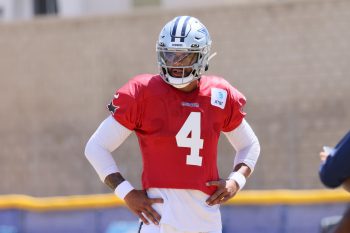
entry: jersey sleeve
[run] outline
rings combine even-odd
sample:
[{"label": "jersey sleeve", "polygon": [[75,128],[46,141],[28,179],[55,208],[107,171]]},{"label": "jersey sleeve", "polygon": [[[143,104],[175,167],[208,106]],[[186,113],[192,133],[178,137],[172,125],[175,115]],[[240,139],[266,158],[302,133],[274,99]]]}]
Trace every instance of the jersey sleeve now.
[{"label": "jersey sleeve", "polygon": [[350,151],[350,130],[340,141],[336,146],[333,153],[327,157],[326,161],[322,164],[319,172],[320,178],[323,184],[328,187],[333,188],[340,186],[346,179],[350,177],[350,155],[349,157]]},{"label": "jersey sleeve", "polygon": [[133,130],[140,127],[141,124],[140,119],[140,105],[138,104],[138,100],[139,96],[138,89],[135,83],[129,81],[115,93],[113,98],[107,106],[108,110],[110,111],[115,120],[116,120],[125,127],[129,129],[129,130]]},{"label": "jersey sleeve", "polygon": [[224,124],[222,131],[227,132],[231,131],[238,127],[241,123],[246,114],[243,109],[246,103],[246,99],[245,96],[236,89],[233,87],[231,85],[228,91],[228,96],[227,103],[226,116]]}]

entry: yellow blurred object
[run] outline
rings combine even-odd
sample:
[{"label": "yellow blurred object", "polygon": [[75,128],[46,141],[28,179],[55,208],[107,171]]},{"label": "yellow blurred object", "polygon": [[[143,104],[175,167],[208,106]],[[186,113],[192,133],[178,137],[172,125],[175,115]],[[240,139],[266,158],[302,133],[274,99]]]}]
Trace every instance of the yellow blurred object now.
[{"label": "yellow blurred object", "polygon": [[[342,189],[329,190],[325,189],[323,190],[253,190],[241,191],[233,198],[228,201],[225,205],[310,205],[330,203],[337,203],[350,202],[350,194]],[[101,194],[97,195],[87,195],[38,198],[24,195],[6,195],[0,196],[0,209],[8,209],[12,208],[33,211],[46,211],[69,210],[100,208],[111,208],[125,206],[124,201],[118,198],[113,194]]]}]

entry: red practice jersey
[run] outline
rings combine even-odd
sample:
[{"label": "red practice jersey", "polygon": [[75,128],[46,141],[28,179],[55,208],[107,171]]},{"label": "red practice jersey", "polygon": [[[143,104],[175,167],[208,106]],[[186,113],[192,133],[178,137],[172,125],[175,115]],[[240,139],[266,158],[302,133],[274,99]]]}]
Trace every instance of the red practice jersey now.
[{"label": "red practice jersey", "polygon": [[200,190],[210,195],[215,191],[215,187],[207,187],[205,182],[219,179],[217,164],[217,146],[221,131],[228,132],[234,130],[242,121],[245,114],[242,109],[246,102],[245,97],[225,80],[215,76],[202,76],[199,82],[199,88],[189,93],[183,92],[165,83],[159,75],[143,74],[132,79],[117,91],[108,107],[117,121],[127,128],[136,132],[143,158],[142,184],[144,189],[153,187],[158,188],[195,189]]}]

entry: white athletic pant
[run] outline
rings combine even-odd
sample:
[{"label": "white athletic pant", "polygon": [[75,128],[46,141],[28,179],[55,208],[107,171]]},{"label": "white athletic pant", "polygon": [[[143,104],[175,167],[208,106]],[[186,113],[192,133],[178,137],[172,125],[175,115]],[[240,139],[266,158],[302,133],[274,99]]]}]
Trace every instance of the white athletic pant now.
[{"label": "white athletic pant", "polygon": [[171,226],[170,225],[162,224],[159,226],[153,224],[145,225],[147,224],[142,224],[139,233],[223,233],[220,231],[202,232],[191,232],[185,231],[187,232],[181,231],[179,231]]}]

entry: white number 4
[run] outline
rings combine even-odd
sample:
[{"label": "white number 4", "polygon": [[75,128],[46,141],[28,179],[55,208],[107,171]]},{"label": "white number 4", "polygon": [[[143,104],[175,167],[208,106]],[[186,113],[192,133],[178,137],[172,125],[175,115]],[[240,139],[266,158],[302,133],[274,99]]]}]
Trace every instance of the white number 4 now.
[{"label": "white number 4", "polygon": [[[180,147],[189,147],[190,149],[190,155],[187,155],[186,162],[186,164],[191,165],[201,166],[202,164],[202,158],[199,154],[199,150],[203,148],[203,139],[200,138],[200,134],[201,118],[200,112],[191,112],[187,119],[178,133],[177,132],[176,139],[177,145]],[[189,137],[190,132],[191,136]]]}]

